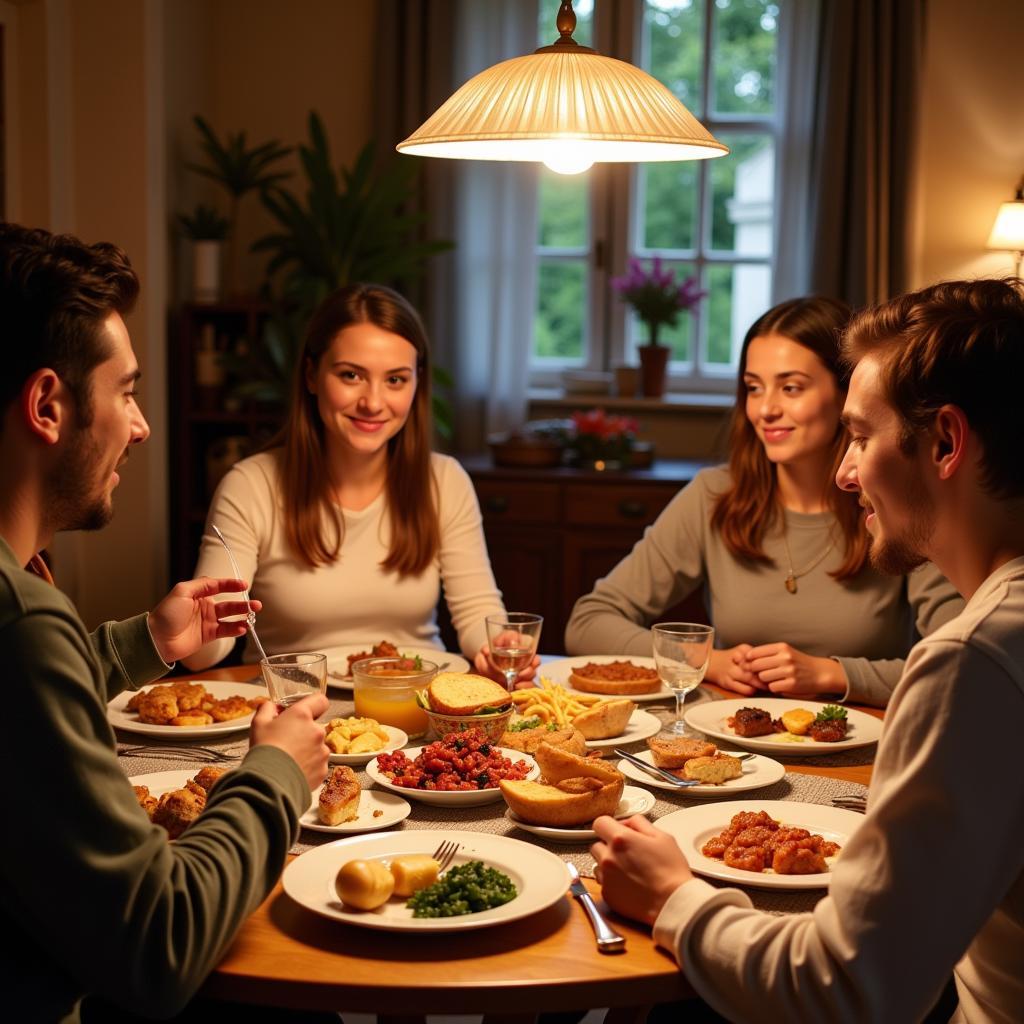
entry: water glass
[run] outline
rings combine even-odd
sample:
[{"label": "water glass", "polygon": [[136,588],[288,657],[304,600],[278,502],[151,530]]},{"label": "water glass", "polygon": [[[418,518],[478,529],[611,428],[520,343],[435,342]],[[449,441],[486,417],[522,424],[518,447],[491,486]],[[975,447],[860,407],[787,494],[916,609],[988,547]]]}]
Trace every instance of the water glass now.
[{"label": "water glass", "polygon": [[543,617],[532,613],[509,612],[499,616],[487,616],[486,623],[490,661],[493,667],[503,674],[509,691],[514,690],[519,672],[530,665],[536,652],[543,623]]},{"label": "water glass", "polygon": [[261,672],[271,698],[282,709],[312,694],[326,692],[326,677],[327,655],[323,653],[285,653],[264,657],[260,663]]},{"label": "water glass", "polygon": [[685,697],[700,684],[706,672],[713,646],[714,628],[708,625],[691,623],[659,623],[652,627],[653,651],[657,669],[662,682],[674,692],[676,700],[676,718],[670,730],[675,735],[691,735],[683,719]]}]

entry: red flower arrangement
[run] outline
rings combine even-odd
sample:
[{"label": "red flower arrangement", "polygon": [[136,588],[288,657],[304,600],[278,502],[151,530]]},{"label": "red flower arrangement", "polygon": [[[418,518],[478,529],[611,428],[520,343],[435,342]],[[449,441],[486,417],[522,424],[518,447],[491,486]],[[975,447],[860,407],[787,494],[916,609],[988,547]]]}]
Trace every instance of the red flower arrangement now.
[{"label": "red flower arrangement", "polygon": [[638,423],[634,418],[616,415],[607,415],[603,409],[586,410],[572,413],[573,433],[567,444],[576,462],[621,462],[627,460],[638,430]]}]

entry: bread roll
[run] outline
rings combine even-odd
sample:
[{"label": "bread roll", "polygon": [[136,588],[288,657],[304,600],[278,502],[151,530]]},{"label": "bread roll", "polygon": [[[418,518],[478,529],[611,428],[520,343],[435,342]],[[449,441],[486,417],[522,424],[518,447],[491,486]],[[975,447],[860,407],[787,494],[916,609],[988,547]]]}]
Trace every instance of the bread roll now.
[{"label": "bread roll", "polygon": [[599,702],[586,711],[575,716],[572,720],[573,727],[579,730],[585,739],[593,740],[609,738],[621,735],[625,730],[630,719],[637,706],[633,701],[623,699]]},{"label": "bread roll", "polygon": [[395,880],[390,870],[379,861],[358,859],[346,862],[341,868],[336,878],[335,886],[337,894],[344,903],[359,910],[373,910],[387,902],[395,888]]},{"label": "bread roll", "polygon": [[567,779],[555,786],[537,782],[501,780],[498,785],[509,807],[523,822],[550,827],[571,827],[591,824],[594,819],[604,814],[615,814],[622,796],[623,782],[621,776],[617,781],[602,783],[596,778]]},{"label": "bread roll", "polygon": [[547,783],[554,785],[566,779],[584,777],[597,779],[603,784],[615,782],[623,783],[623,776],[614,766],[597,758],[583,757],[543,743],[538,749],[535,756],[543,777]]}]

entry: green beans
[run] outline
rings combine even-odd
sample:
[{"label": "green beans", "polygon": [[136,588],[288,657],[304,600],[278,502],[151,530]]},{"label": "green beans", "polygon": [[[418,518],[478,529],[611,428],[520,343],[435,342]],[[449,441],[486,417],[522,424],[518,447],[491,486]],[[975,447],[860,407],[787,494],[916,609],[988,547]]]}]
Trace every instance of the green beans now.
[{"label": "green beans", "polygon": [[493,868],[486,867],[482,861],[471,861],[452,868],[436,883],[415,893],[407,902],[406,906],[412,909],[414,918],[432,918],[449,917],[480,912],[509,902],[518,895],[515,885],[507,875]]}]

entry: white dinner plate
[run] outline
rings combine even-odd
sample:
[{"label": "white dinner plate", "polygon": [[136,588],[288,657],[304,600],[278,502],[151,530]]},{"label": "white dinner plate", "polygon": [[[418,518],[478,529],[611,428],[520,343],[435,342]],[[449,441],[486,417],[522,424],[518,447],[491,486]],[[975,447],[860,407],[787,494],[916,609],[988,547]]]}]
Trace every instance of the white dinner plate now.
[{"label": "white dinner plate", "polygon": [[[508,808],[506,815],[518,828],[537,835],[552,842],[573,843],[591,842],[598,837],[591,828],[585,826],[567,827],[563,828],[531,824],[524,821]],[[625,786],[618,806],[613,817],[621,819],[637,814],[647,814],[655,805],[655,798],[649,791],[633,786]]]},{"label": "white dinner plate", "polygon": [[182,769],[168,770],[130,777],[127,781],[134,786],[146,786],[153,797],[160,797],[165,793],[184,788],[187,782],[195,777],[203,767],[221,767],[217,765],[207,765],[203,764],[190,769]]},{"label": "white dinner plate", "polygon": [[[610,662],[628,660],[638,667],[650,669],[657,668],[653,657],[646,657],[630,655],[590,655],[570,657],[542,663],[538,671],[538,675],[566,688],[570,693],[583,693],[570,686],[569,677],[574,669],[590,662],[598,664],[606,664]],[[629,694],[602,693],[598,696],[613,698],[619,697],[627,698],[636,702],[645,702],[675,698],[672,690],[662,684],[658,690],[647,693]]]},{"label": "white dinner plate", "polygon": [[827,702],[786,699],[772,697],[764,698],[751,697],[737,699],[709,701],[692,707],[683,716],[689,726],[711,737],[728,741],[740,747],[786,757],[820,755],[867,746],[878,741],[882,730],[882,721],[861,711],[847,707],[848,730],[845,739],[835,742],[817,742],[806,736],[794,736],[788,733],[776,733],[755,737],[741,737],[729,726],[727,720],[741,708],[748,707],[764,709],[775,719],[785,712],[800,708],[817,713]]},{"label": "white dinner plate", "polygon": [[[481,790],[469,790],[443,791],[407,788],[396,785],[378,768],[376,758],[367,763],[365,771],[375,783],[396,794],[430,804],[454,807],[474,806],[502,799],[499,787]],[[499,752],[514,762],[524,760],[531,767],[525,779],[530,780],[539,776],[541,770],[532,756],[508,748],[495,747]],[[424,747],[412,747],[403,751],[410,761],[414,761]]]},{"label": "white dinner plate", "polygon": [[[767,787],[783,779],[786,771],[784,765],[767,757],[755,754],[742,761],[742,775],[718,785],[704,784],[681,788],[647,773],[624,758],[615,765],[623,774],[646,785],[670,791],[684,797],[723,797],[739,792]],[[635,754],[640,759],[653,765],[653,754],[649,750]]]},{"label": "white dinner plate", "polygon": [[353,766],[359,766],[364,765],[381,753],[387,753],[403,747],[408,742],[409,736],[402,730],[386,724],[380,727],[388,733],[389,739],[385,747],[369,752],[353,754],[340,754],[332,752],[329,756],[329,763],[334,764],[343,764]]},{"label": "white dinner plate", "polygon": [[641,710],[635,710],[631,716],[624,732],[617,736],[603,739],[586,739],[587,748],[608,748],[630,744],[640,741],[655,735],[663,728],[663,723],[654,715],[649,712]]},{"label": "white dinner plate", "polygon": [[[544,910],[565,896],[569,880],[565,864],[558,856],[533,844],[507,837],[474,832],[443,830],[410,830],[347,838],[318,847],[299,856],[286,867],[282,879],[285,893],[300,905],[320,915],[346,923],[380,930],[436,932],[465,931],[513,921]],[[447,918],[414,918],[404,901],[394,897],[381,907],[369,912],[350,909],[338,899],[333,883],[342,864],[356,858],[383,859],[410,853],[430,854],[448,840],[461,844],[452,864],[458,865],[477,860],[508,875],[519,894],[507,904],[477,913]]]},{"label": "white dinner plate", "polygon": [[[661,817],[653,824],[676,839],[693,873],[716,879],[758,888],[794,890],[828,888],[831,876],[830,872],[805,875],[777,875],[769,869],[759,873],[728,867],[721,860],[707,857],[700,850],[708,840],[722,831],[736,813],[764,811],[784,825],[804,828],[844,847],[865,818],[862,814],[825,805],[788,801],[762,801],[752,800],[712,803],[686,808]],[[836,858],[828,858],[829,864]]]},{"label": "white dinner plate", "polygon": [[[136,691],[127,690],[123,692],[108,703],[107,718],[113,727],[132,733],[180,739],[206,737],[248,730],[252,719],[252,715],[204,726],[186,726],[154,725],[140,722],[136,713],[127,711],[125,707]],[[236,695],[248,698],[259,696],[268,697],[266,687],[237,682],[202,680],[187,680],[191,682],[201,683],[214,698],[221,699]],[[157,683],[152,685],[168,685],[176,680],[171,679],[166,683]],[[148,691],[152,686],[142,688]]]},{"label": "white dinner plate", "polygon": [[318,794],[314,794],[312,805],[299,819],[300,825],[309,830],[340,835],[362,833],[391,827],[410,815],[412,806],[403,799],[388,792],[382,792],[375,790],[361,790],[357,818],[337,825],[328,825],[321,822],[318,815]]},{"label": "white dinner plate", "polygon": [[[345,645],[324,649],[328,656],[327,665],[328,678],[327,683],[330,688],[352,690],[353,686],[352,678],[348,673],[348,655],[370,651],[375,644],[380,643],[380,638],[363,644]],[[471,672],[470,663],[460,655],[446,652],[437,648],[418,646],[397,645],[402,656],[414,657],[418,656],[440,665],[448,662],[443,671],[458,672]]]}]

